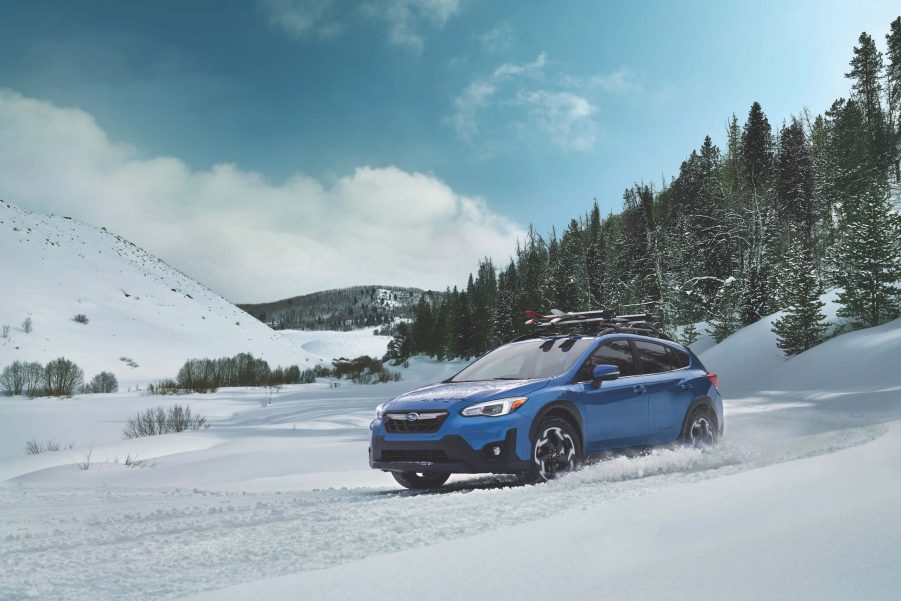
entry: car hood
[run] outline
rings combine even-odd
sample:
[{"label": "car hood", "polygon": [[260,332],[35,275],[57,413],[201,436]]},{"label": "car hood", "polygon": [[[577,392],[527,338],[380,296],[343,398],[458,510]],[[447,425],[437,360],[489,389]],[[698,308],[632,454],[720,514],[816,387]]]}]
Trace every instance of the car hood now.
[{"label": "car hood", "polygon": [[527,395],[547,385],[548,380],[504,380],[476,382],[440,383],[416,389],[396,397],[387,403],[384,410],[391,411],[456,410],[473,403],[507,397]]}]

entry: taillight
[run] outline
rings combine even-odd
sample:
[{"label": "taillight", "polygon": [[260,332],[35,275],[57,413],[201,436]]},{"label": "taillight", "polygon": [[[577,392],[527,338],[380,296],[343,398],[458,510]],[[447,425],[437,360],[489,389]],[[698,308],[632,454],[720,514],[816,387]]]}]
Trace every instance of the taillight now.
[{"label": "taillight", "polygon": [[706,376],[710,381],[713,386],[718,389],[718,378],[717,374],[709,373]]}]

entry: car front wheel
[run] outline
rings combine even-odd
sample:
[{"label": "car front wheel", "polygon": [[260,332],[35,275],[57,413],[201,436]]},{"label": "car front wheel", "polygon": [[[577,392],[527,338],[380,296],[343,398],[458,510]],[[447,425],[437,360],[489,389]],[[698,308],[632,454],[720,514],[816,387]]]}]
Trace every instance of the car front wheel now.
[{"label": "car front wheel", "polygon": [[581,460],[581,447],[577,433],[569,423],[561,419],[553,418],[541,421],[532,447],[532,468],[526,473],[521,475],[521,479],[525,482],[542,482],[556,479],[579,468]]}]

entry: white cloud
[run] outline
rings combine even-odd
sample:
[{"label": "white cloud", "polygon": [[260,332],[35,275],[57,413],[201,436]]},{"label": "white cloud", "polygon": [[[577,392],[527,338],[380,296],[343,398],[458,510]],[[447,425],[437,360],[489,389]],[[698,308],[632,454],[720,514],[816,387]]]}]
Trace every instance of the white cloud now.
[{"label": "white cloud", "polygon": [[632,71],[626,67],[621,67],[609,73],[603,74],[595,74],[585,78],[572,78],[569,80],[572,86],[591,91],[599,91],[616,94],[622,94],[642,91],[642,85],[637,79]]},{"label": "white cloud", "polygon": [[543,90],[520,93],[519,99],[528,105],[533,121],[559,149],[574,151],[584,151],[594,146],[596,126],[592,117],[597,110],[586,98],[567,92],[558,92]]},{"label": "white cloud", "polygon": [[350,0],[262,0],[271,23],[299,38],[331,37],[341,32],[348,22],[358,19],[378,22],[387,27],[389,42],[416,51],[421,51],[426,44],[421,29],[427,25],[433,28],[441,28],[460,10],[460,0],[381,0],[377,2],[354,2]]},{"label": "white cloud", "polygon": [[475,137],[479,130],[477,117],[480,109],[488,105],[496,91],[496,85],[487,81],[473,81],[454,101],[455,111],[451,118],[458,136],[467,141],[471,140]]},{"label": "white cloud", "polygon": [[[525,63],[504,63],[495,68],[489,76],[474,80],[453,100],[454,110],[449,120],[461,140],[479,146],[481,156],[490,156],[502,146],[497,138],[515,131],[519,140],[539,138],[543,143],[548,141],[560,150],[568,152],[582,152],[590,150],[595,145],[597,128],[594,117],[598,109],[581,90],[586,88],[586,81],[559,72],[559,65],[551,65],[545,53],[540,53],[534,61]],[[594,88],[619,85],[624,76],[618,76],[608,82],[599,79],[591,84]]]},{"label": "white cloud", "polygon": [[508,22],[502,22],[493,28],[483,33],[479,38],[479,40],[485,50],[491,53],[508,51],[512,46],[515,38],[514,31]]},{"label": "white cloud", "polygon": [[542,52],[538,56],[534,62],[521,64],[511,63],[506,63],[501,65],[494,70],[492,79],[497,80],[523,75],[533,75],[540,74],[547,63],[546,53]]},{"label": "white cloud", "polygon": [[176,157],[142,158],[133,147],[113,143],[88,113],[0,90],[0,198],[31,210],[64,214],[110,228],[231,298],[240,301],[263,301],[331,287],[365,283],[395,284],[437,288],[463,281],[480,256],[507,257],[523,231],[518,225],[491,211],[482,199],[460,195],[433,175],[406,172],[395,167],[362,167],[330,184],[299,174],[280,184],[269,183],[263,175],[224,163],[205,170],[194,170]]},{"label": "white cloud", "polygon": [[479,124],[478,119],[480,111],[490,105],[500,86],[504,81],[524,75],[539,76],[547,62],[546,53],[541,53],[535,61],[521,64],[511,63],[505,63],[497,67],[488,78],[473,80],[454,100],[454,112],[450,118],[458,136],[467,141],[472,141],[479,132]]},{"label": "white cloud", "polygon": [[268,13],[270,22],[298,38],[322,37],[332,37],[341,31],[342,25],[334,14],[335,0],[264,0],[264,6]]}]

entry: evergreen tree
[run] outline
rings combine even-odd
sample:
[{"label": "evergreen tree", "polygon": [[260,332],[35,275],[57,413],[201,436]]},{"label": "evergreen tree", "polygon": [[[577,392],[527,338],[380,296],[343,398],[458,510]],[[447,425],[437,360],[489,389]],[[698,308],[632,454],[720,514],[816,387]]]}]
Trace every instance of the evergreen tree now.
[{"label": "evergreen tree", "polygon": [[880,124],[882,119],[881,97],[882,85],[880,80],[883,67],[882,56],[878,50],[872,37],[864,31],[858,38],[859,46],[854,47],[853,56],[850,62],[851,71],[846,74],[847,78],[853,80],[852,89],[856,97],[862,104],[867,124],[872,128]]},{"label": "evergreen tree", "polygon": [[697,329],[695,323],[691,322],[683,328],[680,339],[682,344],[689,347],[695,343],[699,338],[700,334]]},{"label": "evergreen tree", "polygon": [[388,344],[385,359],[399,361],[405,359],[414,354],[410,344],[409,325],[405,322],[399,322],[396,327],[394,335]]},{"label": "evergreen tree", "polygon": [[723,282],[715,300],[713,313],[708,331],[718,343],[739,329],[741,324],[738,312],[739,296],[735,279],[730,277]]},{"label": "evergreen tree", "polygon": [[890,144],[894,152],[894,172],[895,182],[901,182],[901,162],[898,157],[901,153],[901,104],[901,17],[897,17],[891,24],[890,31],[886,36],[888,64],[886,68],[888,119],[891,138]]},{"label": "evergreen tree", "polygon": [[758,265],[751,265],[746,270],[743,277],[739,308],[741,324],[746,326],[758,321],[771,310],[770,297],[767,278]]},{"label": "evergreen tree", "polygon": [[773,145],[772,130],[759,102],[754,102],[749,112],[748,118],[744,126],[742,136],[742,147],[747,185],[754,194],[761,194],[769,183],[773,162]]},{"label": "evergreen tree", "polygon": [[783,251],[790,246],[790,240],[793,235],[799,235],[807,239],[811,236],[813,217],[811,169],[810,153],[805,134],[799,121],[793,117],[790,125],[783,128],[780,135],[776,174],[777,178],[776,189],[777,215],[780,221],[783,238]]},{"label": "evergreen tree", "polygon": [[847,231],[839,250],[838,267],[834,280],[843,289],[838,298],[841,308],[837,314],[850,318],[856,327],[874,327],[899,315],[899,289],[898,284],[901,279],[901,224],[897,213],[892,211],[887,188],[884,183],[876,183],[853,204],[855,208],[846,227]]},{"label": "evergreen tree", "polygon": [[422,294],[417,305],[417,309],[410,333],[409,347],[416,353],[425,353],[429,354],[432,350],[431,338],[433,335],[434,326],[432,316],[431,305],[426,298]]},{"label": "evergreen tree", "polygon": [[517,260],[516,267],[517,273],[514,316],[516,329],[516,333],[524,333],[524,319],[520,319],[526,309],[541,312],[549,308],[550,300],[546,295],[548,275],[549,251],[542,237],[530,226],[525,243],[522,247],[517,249]]},{"label": "evergreen tree", "polygon": [[469,301],[469,295],[465,292],[461,292],[457,297],[457,309],[456,314],[453,344],[453,351],[452,356],[467,359],[472,357],[476,354],[474,346],[474,326],[471,309]]},{"label": "evergreen tree", "polygon": [[814,220],[812,231],[812,247],[815,264],[819,273],[826,271],[823,262],[835,242],[836,208],[840,203],[836,176],[839,170],[837,155],[832,139],[832,122],[818,114],[811,127],[811,203]]},{"label": "evergreen tree", "polygon": [[589,214],[586,235],[587,240],[586,261],[586,273],[588,285],[588,309],[607,307],[608,300],[605,289],[606,271],[606,261],[604,239],[602,234],[600,212],[597,199],[594,204]]},{"label": "evergreen tree", "polygon": [[512,339],[517,328],[513,321],[520,316],[515,315],[516,305],[516,298],[517,276],[515,264],[511,261],[507,269],[499,274],[497,288],[496,307],[493,318],[492,347]]},{"label": "evergreen tree", "polygon": [[772,331],[777,334],[777,346],[790,356],[805,351],[822,342],[827,325],[821,310],[826,304],[819,299],[823,292],[816,278],[810,246],[805,239],[799,236],[794,240],[786,262],[787,267],[780,292],[781,304],[785,307],[783,316],[774,322]]},{"label": "evergreen tree", "polygon": [[545,279],[543,287],[544,295],[544,301],[542,305],[549,308],[558,308],[560,297],[558,296],[563,287],[565,275],[560,259],[559,244],[555,234],[552,230],[550,242],[548,243],[547,266],[545,273]]},{"label": "evergreen tree", "polygon": [[874,40],[864,31],[859,38],[859,46],[854,47],[853,56],[850,62],[851,70],[845,76],[852,80],[853,97],[861,106],[865,125],[866,139],[870,147],[870,155],[873,160],[871,167],[877,178],[881,176],[890,163],[893,152],[892,144],[894,136],[889,133],[885,116],[882,106],[882,87],[883,67],[882,54],[877,50]]},{"label": "evergreen tree", "polygon": [[559,244],[559,267],[556,294],[556,307],[568,311],[577,311],[586,310],[588,303],[588,286],[587,263],[585,256],[585,246],[583,240],[583,234],[577,221],[572,218]]}]

